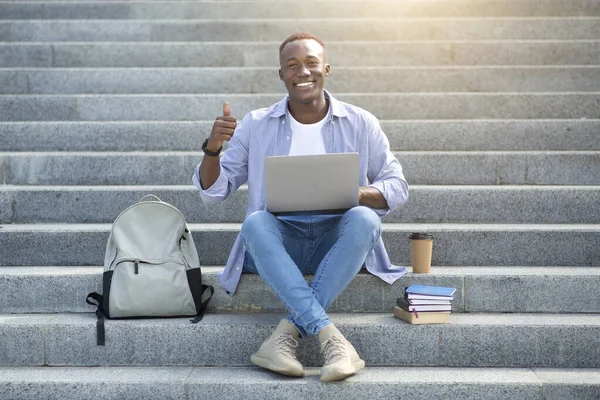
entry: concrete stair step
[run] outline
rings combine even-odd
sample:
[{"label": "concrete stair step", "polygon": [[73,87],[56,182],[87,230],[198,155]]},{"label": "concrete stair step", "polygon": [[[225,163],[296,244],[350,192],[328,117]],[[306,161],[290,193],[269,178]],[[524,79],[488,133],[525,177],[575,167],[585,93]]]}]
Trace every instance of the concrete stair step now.
[{"label": "concrete stair step", "polygon": [[[393,211],[385,217],[385,221],[391,223],[534,223],[542,221],[546,223],[600,223],[600,186],[431,186],[411,185],[409,201],[401,208]],[[225,202],[212,205],[198,204],[198,190],[192,186],[21,186],[0,185],[0,224],[25,223],[112,223],[120,212],[150,193],[157,195],[164,201],[177,205],[188,221],[198,223],[242,223],[247,209],[247,187],[243,186]]]},{"label": "concrete stair step", "polygon": [[[556,120],[381,120],[380,125],[388,137],[392,149],[430,151],[549,150],[600,150],[600,119]],[[0,152],[83,151],[198,151],[201,137],[211,130],[214,120],[203,121],[156,121],[152,122],[136,121],[102,122],[0,122]]]},{"label": "concrete stair step", "polygon": [[[453,313],[478,313],[485,312],[506,313],[600,313],[600,267],[433,267],[430,274],[414,274],[410,272],[391,285],[368,273],[360,273],[329,308],[328,312],[389,313],[394,306],[396,298],[404,293],[404,288],[414,283],[458,288],[452,303]],[[84,300],[89,292],[102,293],[102,277],[103,267],[14,267],[0,267],[0,313],[6,314],[23,313],[74,313],[89,312],[93,310]],[[285,307],[263,282],[259,275],[244,274],[234,297],[229,296],[219,287],[216,274],[224,267],[202,267],[203,283],[215,287],[215,293],[209,304],[209,313],[285,313]]]},{"label": "concrete stair step", "polygon": [[[202,95],[0,95],[0,109],[5,110],[0,116],[0,121],[82,121],[201,120],[212,119],[221,112],[224,100],[230,102],[233,115],[240,118],[248,112],[261,107],[267,107],[283,98],[283,94],[206,94]],[[537,93],[374,93],[368,94],[336,93],[336,98],[369,110],[380,119],[486,119],[587,118],[596,119],[600,117],[600,92],[585,92]]]},{"label": "concrete stair step", "polygon": [[[44,43],[18,42],[12,43],[0,42],[0,67],[242,67],[268,67],[276,69],[279,64],[277,49],[282,39],[271,42],[185,42],[172,43],[150,42],[66,43],[62,42]],[[335,67],[364,65],[371,66],[474,65],[600,65],[600,40],[588,40],[468,41],[405,41],[365,42],[361,37],[361,41],[345,42],[327,41],[327,60]]]},{"label": "concrete stair step", "polygon": [[[410,184],[441,185],[497,185],[501,184],[532,185],[600,185],[600,151],[468,152],[449,152],[423,151],[419,152],[393,152],[403,167],[406,178]],[[89,152],[68,152],[50,153],[8,152],[0,154],[0,171],[4,184],[21,185],[190,185],[193,172],[202,159],[203,152]],[[204,136],[199,135],[198,144]]]},{"label": "concrete stair step", "polygon": [[[425,231],[434,234],[435,241],[432,264],[455,266],[465,265],[480,266],[600,266],[600,225],[595,224],[403,224],[383,223],[382,236],[393,264],[408,265],[410,257],[408,236],[412,232]],[[102,265],[111,224],[9,224],[0,226],[0,264],[5,266]],[[227,257],[242,224],[192,224],[190,226],[200,258],[201,265],[225,265]]]},{"label": "concrete stair step", "polygon": [[214,398],[238,398],[262,400],[266,398],[290,399],[303,398],[345,399],[375,398],[382,399],[396,398],[399,394],[415,400],[429,400],[435,398],[443,398],[451,400],[503,400],[507,398],[561,400],[593,399],[600,396],[600,371],[596,369],[542,368],[460,368],[438,367],[370,367],[345,380],[343,384],[323,384],[319,382],[319,369],[315,367],[306,368],[307,376],[303,379],[292,379],[253,367],[184,367],[180,366],[154,367],[129,367],[0,367],[0,387],[7,400],[38,400],[40,395],[47,399],[78,400],[92,393],[102,399],[119,400],[144,398],[179,399]]},{"label": "concrete stair step", "polygon": [[[451,324],[415,326],[396,319],[390,312],[370,314],[329,314],[331,319],[353,345],[368,365],[403,366],[600,368],[600,314],[451,314]],[[250,365],[250,356],[270,334],[284,314],[207,314],[200,324],[191,324],[189,318],[128,320],[109,320],[106,324],[106,346],[96,346],[96,314],[9,314],[0,316],[0,337],[11,338],[0,342],[0,365],[19,366],[47,366],[172,365],[233,366]],[[319,366],[323,364],[315,339],[301,340],[298,355],[304,366]]]},{"label": "concrete stair step", "polygon": [[[275,68],[260,67],[256,68],[243,67],[237,68],[142,69],[0,69],[0,94],[151,94],[246,93],[273,93],[283,90],[283,83],[277,78]],[[369,93],[404,92],[581,92],[600,92],[600,66],[536,66],[514,67],[453,67],[336,67],[326,81],[328,89],[333,92],[365,92]]]},{"label": "concrete stair step", "polygon": [[38,400],[40,395],[47,399],[78,400],[92,393],[98,397],[109,400],[119,400],[145,398],[178,399],[215,398],[238,398],[262,400],[266,398],[290,399],[303,398],[343,399],[377,398],[382,399],[396,398],[400,392],[404,397],[416,400],[429,400],[435,398],[454,400],[503,400],[507,398],[561,400],[576,400],[597,398],[600,394],[600,371],[596,369],[546,368],[460,368],[438,367],[370,367],[345,380],[343,384],[323,384],[319,382],[319,369],[315,367],[308,368],[305,379],[292,379],[253,367],[184,367],[180,366],[154,367],[128,367],[56,367],[52,368],[36,367],[0,367],[0,387],[7,400]]},{"label": "concrete stair step", "polygon": [[[287,19],[280,16],[275,20],[264,19],[244,20],[194,20],[190,19],[150,20],[0,20],[0,41],[11,42],[98,41],[196,41],[200,38],[204,41],[282,41],[293,31],[308,31],[321,37],[325,42],[333,40],[418,40],[557,40],[600,39],[600,17],[524,18],[497,18],[363,19],[313,18],[309,20]],[[284,16],[290,15],[286,9]],[[225,23],[228,29],[222,29]]]},{"label": "concrete stair step", "polygon": [[90,3],[86,1],[60,2],[51,1],[37,2],[16,2],[4,1],[0,3],[0,14],[2,19],[132,19],[197,18],[217,19],[258,18],[276,18],[292,15],[299,19],[306,18],[311,19],[316,15],[322,18],[389,18],[412,17],[479,17],[518,16],[600,16],[600,6],[594,2],[585,1],[523,0],[511,2],[507,7],[505,1],[492,0],[482,1],[463,0],[450,3],[438,1],[401,2],[387,1],[358,2],[354,1],[307,1],[300,4],[294,2],[276,1],[257,1],[220,2],[196,1],[155,1],[151,2],[97,1]]}]

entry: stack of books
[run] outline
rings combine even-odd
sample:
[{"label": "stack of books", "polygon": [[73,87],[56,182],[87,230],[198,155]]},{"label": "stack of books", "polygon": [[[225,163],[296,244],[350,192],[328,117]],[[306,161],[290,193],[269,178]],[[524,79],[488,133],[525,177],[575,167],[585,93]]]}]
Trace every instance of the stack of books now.
[{"label": "stack of books", "polygon": [[432,286],[416,285],[412,285],[406,288],[404,297],[398,297],[394,309],[394,316],[412,324],[441,324],[450,322],[451,302],[453,299],[453,295],[456,290],[455,288]]}]

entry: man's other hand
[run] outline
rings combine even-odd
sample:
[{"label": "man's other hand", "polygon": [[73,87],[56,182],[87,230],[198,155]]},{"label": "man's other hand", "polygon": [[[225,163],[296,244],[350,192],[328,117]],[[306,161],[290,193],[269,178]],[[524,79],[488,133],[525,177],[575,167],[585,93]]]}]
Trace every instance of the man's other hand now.
[{"label": "man's other hand", "polygon": [[235,129],[237,125],[236,118],[230,115],[231,113],[231,109],[229,103],[225,102],[223,104],[223,115],[216,118],[207,144],[207,149],[216,152],[222,147],[224,141],[229,141],[234,134]]},{"label": "man's other hand", "polygon": [[359,204],[365,206],[376,209],[385,209],[389,208],[386,200],[382,193],[376,188],[368,186],[359,186]]}]

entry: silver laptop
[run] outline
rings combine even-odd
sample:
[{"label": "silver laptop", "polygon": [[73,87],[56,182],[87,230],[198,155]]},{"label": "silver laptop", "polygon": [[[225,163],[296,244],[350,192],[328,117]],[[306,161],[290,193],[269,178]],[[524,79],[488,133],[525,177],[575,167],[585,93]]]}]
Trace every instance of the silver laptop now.
[{"label": "silver laptop", "polygon": [[358,205],[359,171],[359,153],[340,153],[334,154],[287,156],[277,156],[267,157],[265,161],[265,182],[267,211],[275,213],[301,211],[334,211],[338,212],[349,209]]}]

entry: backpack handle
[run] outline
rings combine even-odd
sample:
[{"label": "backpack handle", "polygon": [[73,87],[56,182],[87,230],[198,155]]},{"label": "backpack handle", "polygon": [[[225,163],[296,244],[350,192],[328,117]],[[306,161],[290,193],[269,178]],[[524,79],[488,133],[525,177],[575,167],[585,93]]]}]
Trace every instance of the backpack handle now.
[{"label": "backpack handle", "polygon": [[140,203],[144,201],[149,198],[153,198],[160,202],[162,202],[162,200],[156,196],[152,194],[149,194],[143,197],[143,198],[139,200]]}]

